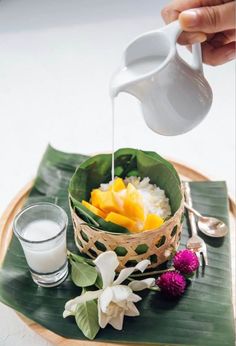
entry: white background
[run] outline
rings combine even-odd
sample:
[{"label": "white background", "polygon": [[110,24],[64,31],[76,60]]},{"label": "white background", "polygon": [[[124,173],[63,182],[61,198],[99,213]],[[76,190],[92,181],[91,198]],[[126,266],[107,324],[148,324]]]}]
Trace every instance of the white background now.
[{"label": "white background", "polygon": [[[2,213],[11,199],[23,185],[35,176],[38,164],[48,142],[65,151],[88,153],[111,150],[111,113],[108,89],[109,79],[119,63],[123,49],[135,36],[145,31],[161,27],[163,23],[160,16],[160,10],[167,1],[161,0],[98,0],[94,1],[90,0],[1,0],[0,6],[0,213]],[[136,100],[128,95],[122,94],[117,102],[116,133],[116,148],[128,146],[157,151],[162,155],[190,165],[215,180],[226,180],[230,193],[234,196],[235,186],[235,85],[234,78],[235,68],[234,61],[219,67],[205,66],[205,74],[213,90],[214,100],[212,108],[206,119],[195,129],[189,133],[178,137],[166,137],[158,136],[146,127]],[[0,345],[13,346],[50,345],[27,328],[9,308],[0,305]],[[189,60],[189,54],[185,49],[181,49],[181,54]]]}]

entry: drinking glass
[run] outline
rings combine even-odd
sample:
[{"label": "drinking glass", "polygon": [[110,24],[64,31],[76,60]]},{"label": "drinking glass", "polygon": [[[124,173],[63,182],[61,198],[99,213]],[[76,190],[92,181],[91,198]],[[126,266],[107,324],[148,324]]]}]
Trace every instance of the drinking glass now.
[{"label": "drinking glass", "polygon": [[23,249],[30,272],[33,280],[37,285],[45,287],[51,287],[59,285],[60,283],[64,281],[68,274],[67,252],[66,241],[66,234],[68,223],[68,218],[66,213],[60,206],[50,203],[37,203],[24,208],[14,219],[13,227],[14,233],[19,240]]}]

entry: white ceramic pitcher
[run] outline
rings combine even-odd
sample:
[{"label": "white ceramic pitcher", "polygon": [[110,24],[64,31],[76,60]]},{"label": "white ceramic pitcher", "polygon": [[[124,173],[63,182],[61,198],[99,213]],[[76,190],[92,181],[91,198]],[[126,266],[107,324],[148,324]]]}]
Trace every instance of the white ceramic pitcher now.
[{"label": "white ceramic pitcher", "polygon": [[203,74],[200,43],[192,45],[193,60],[191,66],[179,56],[176,46],[176,41],[182,30],[178,21],[176,21],[158,30],[146,33],[136,38],[126,49],[123,56],[122,66],[112,78],[110,88],[112,98],[116,96],[121,92],[126,92],[131,94],[140,100],[144,118],[148,126],[154,131],[160,134],[169,136],[182,134],[190,130],[199,124],[207,114],[212,104],[212,92],[208,83]]}]

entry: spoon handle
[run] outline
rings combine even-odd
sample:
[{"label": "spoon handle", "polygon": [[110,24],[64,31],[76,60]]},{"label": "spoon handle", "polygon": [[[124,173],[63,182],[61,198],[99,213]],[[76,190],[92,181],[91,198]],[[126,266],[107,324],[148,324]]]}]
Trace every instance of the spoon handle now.
[{"label": "spoon handle", "polygon": [[[184,182],[183,184],[184,188],[184,191],[186,203],[191,209],[192,207],[192,200],[191,196],[190,187],[188,182]],[[191,229],[192,235],[197,235],[197,230],[196,221],[193,212],[189,210],[189,208],[187,208],[188,210],[188,216]]]},{"label": "spoon handle", "polygon": [[193,213],[198,217],[199,217],[199,218],[203,216],[195,209],[189,205],[185,202],[184,204],[185,208],[192,212]]},{"label": "spoon handle", "polygon": [[184,191],[186,204],[191,208],[192,208],[192,200],[191,195],[190,186],[188,182],[183,182]]}]

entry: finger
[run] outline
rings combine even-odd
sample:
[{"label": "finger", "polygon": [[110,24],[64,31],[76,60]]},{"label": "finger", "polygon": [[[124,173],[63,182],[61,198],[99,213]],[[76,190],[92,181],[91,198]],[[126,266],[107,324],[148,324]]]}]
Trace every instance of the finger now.
[{"label": "finger", "polygon": [[206,34],[201,32],[191,33],[184,32],[179,36],[178,41],[178,43],[181,45],[191,45],[195,43],[201,43],[207,40],[207,36]]},{"label": "finger", "polygon": [[203,7],[208,6],[214,6],[223,4],[234,1],[232,0],[173,0],[171,4],[168,6],[172,6],[175,9],[180,11],[181,12],[188,9],[195,8]]},{"label": "finger", "polygon": [[213,47],[218,48],[223,46],[231,42],[232,42],[236,41],[236,39],[235,30],[230,30],[226,31],[219,33],[216,34],[210,39],[208,41]]},{"label": "finger", "polygon": [[225,45],[219,48],[215,48],[213,47],[208,43],[203,44],[202,46],[202,50],[203,62],[209,65],[214,66],[220,65],[235,59],[236,54],[235,53],[235,42],[231,42],[231,43]]},{"label": "finger", "polygon": [[214,6],[210,7],[197,8],[185,11],[180,14],[179,17],[180,24],[183,30],[193,32],[199,31],[209,33],[214,33],[226,30],[233,29],[235,26],[235,16],[236,2],[232,1],[223,5]]},{"label": "finger", "polygon": [[236,30],[234,29],[232,30],[228,30],[224,31],[224,35],[228,38],[228,42],[236,41]]},{"label": "finger", "polygon": [[179,15],[181,12],[189,9],[202,7],[207,6],[214,6],[219,5],[223,3],[231,2],[233,0],[174,0],[168,5],[163,8],[161,12],[163,20],[164,20],[166,24],[167,24],[177,19],[178,19]]},{"label": "finger", "polygon": [[170,7],[166,6],[168,7],[163,8],[161,12],[162,17],[165,23],[168,24],[172,22],[173,21],[178,19],[179,15],[180,12],[176,10],[171,7]]}]

